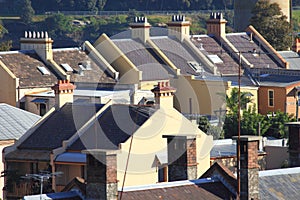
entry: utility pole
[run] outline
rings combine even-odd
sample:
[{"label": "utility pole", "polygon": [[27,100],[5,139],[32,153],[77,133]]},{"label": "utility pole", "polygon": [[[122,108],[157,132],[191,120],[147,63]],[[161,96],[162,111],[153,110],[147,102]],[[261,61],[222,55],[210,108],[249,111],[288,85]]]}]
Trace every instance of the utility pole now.
[{"label": "utility pole", "polygon": [[241,107],[241,91],[240,86],[241,88],[241,53],[239,50],[239,61],[238,78],[238,132],[237,149],[237,199],[239,200],[240,198],[240,187],[241,189],[240,182],[241,182],[240,179],[240,143],[241,125],[241,115],[240,111]]}]

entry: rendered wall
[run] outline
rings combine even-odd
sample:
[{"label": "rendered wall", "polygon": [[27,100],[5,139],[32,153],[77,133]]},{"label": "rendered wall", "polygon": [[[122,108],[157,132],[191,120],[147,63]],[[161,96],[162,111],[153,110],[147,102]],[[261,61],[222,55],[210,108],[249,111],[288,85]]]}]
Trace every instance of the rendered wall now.
[{"label": "rendered wall", "polygon": [[[143,125],[136,133],[133,139],[125,185],[128,186],[137,185],[154,184],[158,182],[158,175],[157,160],[155,159],[155,155],[162,152],[167,152],[167,139],[161,137],[164,135],[175,135],[179,134],[198,135],[197,142],[197,149],[198,177],[210,167],[209,159],[210,157],[209,152],[212,146],[212,137],[208,136],[199,130],[196,125],[194,125],[177,111],[174,109],[170,109],[166,110],[160,109],[147,121]],[[128,150],[130,145],[130,139],[121,145],[121,152],[118,156],[118,179],[120,184],[123,182],[125,166],[128,154]]]}]

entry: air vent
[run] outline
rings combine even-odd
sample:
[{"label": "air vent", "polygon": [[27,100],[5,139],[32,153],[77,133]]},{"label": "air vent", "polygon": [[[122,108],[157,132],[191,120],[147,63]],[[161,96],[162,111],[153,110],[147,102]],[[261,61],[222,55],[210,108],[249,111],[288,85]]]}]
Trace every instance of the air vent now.
[{"label": "air vent", "polygon": [[50,73],[46,68],[42,66],[39,66],[37,67],[38,69],[42,74],[43,75],[50,75]]},{"label": "air vent", "polygon": [[69,64],[65,63],[60,65],[65,69],[65,71],[69,72],[73,72],[73,70],[70,66]]}]

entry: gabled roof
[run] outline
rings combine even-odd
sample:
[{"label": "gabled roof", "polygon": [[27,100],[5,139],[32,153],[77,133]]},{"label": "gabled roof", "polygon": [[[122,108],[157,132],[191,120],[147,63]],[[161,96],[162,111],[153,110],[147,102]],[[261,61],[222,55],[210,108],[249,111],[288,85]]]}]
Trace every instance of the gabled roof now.
[{"label": "gabled roof", "polygon": [[13,140],[18,139],[42,117],[39,116],[9,105],[7,104],[1,103],[0,106],[0,140]]},{"label": "gabled roof", "polygon": [[43,121],[41,123],[37,129],[23,142],[17,147],[20,149],[27,149],[34,150],[32,149],[43,150],[51,150],[57,148],[61,146],[63,141],[68,139],[76,133],[78,129],[82,127],[98,110],[104,106],[101,104],[79,104],[66,103],[63,107],[55,111]]},{"label": "gabled roof", "polygon": [[167,65],[161,60],[155,54],[151,48],[148,48],[136,40],[130,39],[120,39],[116,40],[113,40],[114,43],[128,58],[139,70],[143,72],[142,75],[142,80],[144,81],[159,80],[168,80],[170,77],[169,72],[171,75],[171,71]]},{"label": "gabled roof", "polygon": [[172,37],[165,36],[163,37],[151,37],[151,39],[158,47],[178,69],[180,69],[181,74],[186,75],[193,75],[197,76],[202,74],[209,75],[209,73],[202,72],[196,72],[189,64],[189,62],[195,62],[200,65],[200,68],[203,68],[204,66],[200,59],[197,58],[192,52],[184,43],[180,43],[177,39]]},{"label": "gabled roof", "polygon": [[[31,87],[29,88],[42,87],[49,87],[53,85],[57,80],[54,72],[47,68],[47,67],[34,51],[11,51],[7,52],[0,52],[0,59],[11,72],[18,78],[19,78],[20,88],[26,88]],[[39,71],[38,67],[43,67],[50,73],[44,75]]]},{"label": "gabled roof", "polygon": [[238,74],[238,68],[239,66],[237,62],[225,51],[224,47],[221,46],[214,36],[206,35],[198,35],[200,36],[192,35],[191,40],[195,46],[197,46],[200,51],[205,55],[208,57],[212,55],[217,56],[221,59],[222,62],[216,62],[215,65],[216,65],[219,72],[223,75],[227,75]]},{"label": "gabled roof", "polygon": [[68,150],[76,151],[80,151],[86,149],[108,149],[115,150],[119,148],[119,144],[123,143],[133,135],[139,127],[143,125],[145,121],[149,119],[156,110],[155,108],[151,107],[138,106],[126,105],[111,105],[99,116],[96,122],[94,121],[84,133],[72,144],[68,148]]},{"label": "gabled roof", "polygon": [[[94,61],[91,56],[89,56],[86,52],[81,50],[77,48],[71,48],[67,49],[53,49],[53,58],[56,63],[71,76],[71,82],[98,83],[114,83],[116,82],[113,77],[112,77],[107,73],[105,71],[104,66],[100,66],[96,63]],[[65,65],[63,64],[68,64],[73,70],[73,72],[69,72],[64,69],[62,65]]]},{"label": "gabled roof", "polygon": [[241,33],[234,33],[226,34],[226,38],[232,43],[237,50],[241,52],[244,57],[252,64],[254,68],[275,68],[279,69],[280,67],[279,68],[280,65],[273,60],[271,56],[272,56],[270,52],[266,51],[262,46],[262,45],[257,42],[254,37],[251,41],[250,37],[247,33],[243,32]]}]

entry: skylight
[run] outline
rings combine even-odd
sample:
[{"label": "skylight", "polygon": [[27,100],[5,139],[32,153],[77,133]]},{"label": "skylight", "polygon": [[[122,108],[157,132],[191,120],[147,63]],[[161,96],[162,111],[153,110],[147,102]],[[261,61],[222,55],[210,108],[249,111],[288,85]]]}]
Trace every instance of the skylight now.
[{"label": "skylight", "polygon": [[207,55],[208,58],[215,64],[219,63],[223,63],[223,61],[217,56],[219,55]]},{"label": "skylight", "polygon": [[203,70],[200,64],[194,61],[189,61],[188,64],[195,72],[199,73],[203,72]]},{"label": "skylight", "polygon": [[61,64],[61,65],[65,70],[65,71],[69,72],[73,72],[73,70],[70,66],[69,64],[65,63]]},{"label": "skylight", "polygon": [[50,75],[50,73],[46,68],[42,66],[39,66],[37,67],[38,69],[42,74],[43,75]]}]

